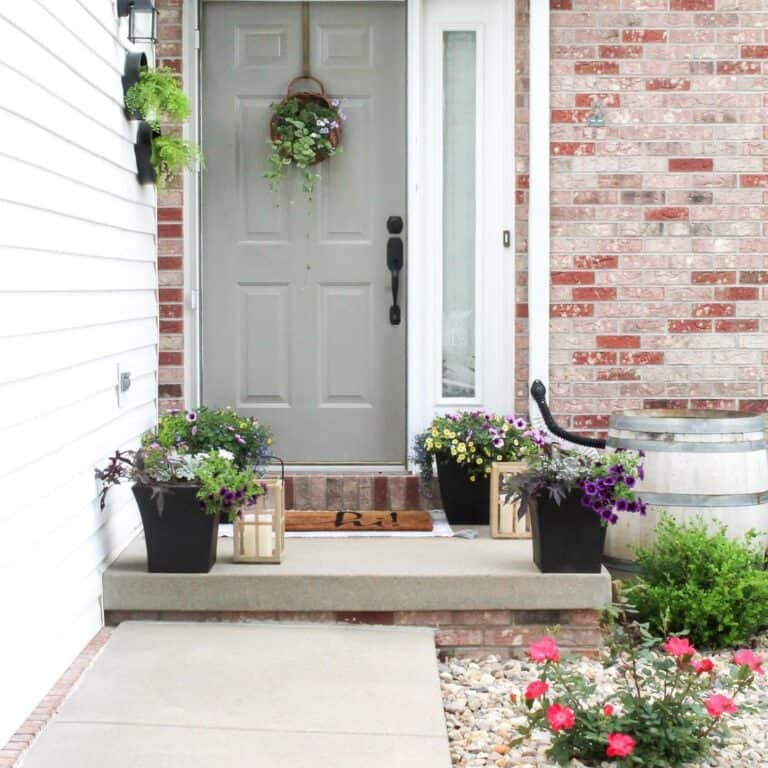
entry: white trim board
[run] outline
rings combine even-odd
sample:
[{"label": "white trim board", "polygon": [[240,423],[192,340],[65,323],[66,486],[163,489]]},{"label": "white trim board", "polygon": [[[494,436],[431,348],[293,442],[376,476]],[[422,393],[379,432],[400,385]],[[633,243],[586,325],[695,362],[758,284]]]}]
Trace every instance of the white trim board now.
[{"label": "white trim board", "polygon": [[[409,455],[414,436],[424,429],[435,413],[468,407],[510,412],[514,405],[515,248],[514,243],[514,107],[515,101],[514,0],[408,0],[407,15],[407,163],[408,193],[406,257],[407,293],[407,444],[404,454]],[[439,126],[443,116],[429,113],[442,103],[429,98],[431,93],[442,88],[424,87],[429,66],[434,73],[435,57],[429,62],[425,50],[430,32],[434,42],[434,23],[442,29],[485,29],[485,39],[497,39],[493,61],[483,59],[477,71],[496,74],[478,83],[479,93],[504,93],[494,104],[499,151],[478,176],[478,190],[484,183],[482,172],[494,174],[496,194],[489,193],[477,219],[480,274],[477,281],[477,306],[484,316],[478,319],[477,349],[482,362],[477,381],[477,396],[470,399],[447,399],[440,397],[442,336],[441,265],[439,218],[434,215],[434,201],[442,198],[442,190],[434,190],[434,165],[439,160],[430,126]],[[184,245],[185,249],[185,399],[188,406],[199,404],[201,377],[199,291],[205,288],[200,285],[200,195],[196,176],[185,175]],[[184,0],[183,26],[185,87],[195,106],[189,136],[201,140],[199,59],[197,27],[201,3],[225,0]],[[508,230],[513,238],[507,248],[502,245],[502,230]],[[489,107],[479,117],[487,131]]]},{"label": "white trim board", "polygon": [[[529,118],[530,122],[529,172],[528,288],[529,362],[528,387],[537,378],[549,387],[550,341],[549,306],[550,302],[550,11],[548,2],[532,2],[530,10],[530,94]],[[539,413],[537,407],[529,394],[529,414]]]}]

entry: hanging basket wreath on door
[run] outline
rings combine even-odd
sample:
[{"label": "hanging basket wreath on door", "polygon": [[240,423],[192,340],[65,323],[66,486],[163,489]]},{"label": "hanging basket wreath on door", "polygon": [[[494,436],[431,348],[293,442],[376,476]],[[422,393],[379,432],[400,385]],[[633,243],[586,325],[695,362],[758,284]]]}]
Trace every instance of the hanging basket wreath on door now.
[{"label": "hanging basket wreath on door", "polygon": [[[285,96],[280,102],[271,104],[270,141],[273,151],[268,158],[269,168],[264,174],[273,192],[277,193],[287,170],[291,166],[295,166],[300,173],[304,194],[311,200],[318,174],[312,170],[313,166],[339,153],[342,133],[342,126],[346,119],[339,99],[327,97],[323,82],[310,75],[303,75],[293,79],[288,85]],[[300,81],[313,81],[320,91],[294,91],[294,86]]]}]

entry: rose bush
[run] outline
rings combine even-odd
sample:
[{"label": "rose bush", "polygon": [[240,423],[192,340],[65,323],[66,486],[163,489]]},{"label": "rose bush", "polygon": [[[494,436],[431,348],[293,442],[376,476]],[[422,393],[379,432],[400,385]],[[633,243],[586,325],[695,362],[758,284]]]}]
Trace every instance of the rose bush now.
[{"label": "rose bush", "polygon": [[521,743],[535,728],[548,728],[552,734],[552,745],[547,755],[558,764],[565,765],[574,757],[587,765],[596,765],[611,758],[621,767],[672,768],[703,758],[715,741],[725,737],[728,717],[746,707],[737,703],[741,692],[753,684],[756,675],[763,675],[763,657],[747,649],[734,653],[728,673],[717,677],[712,659],[696,658],[697,652],[686,637],[669,637],[659,648],[659,640],[651,635],[646,626],[630,619],[625,604],[612,610],[613,634],[603,666],[615,675],[615,690],[608,696],[598,695],[596,686],[588,683],[567,660],[561,660],[561,653],[554,638],[548,635],[530,646],[530,658],[541,667],[539,677],[529,684],[522,698],[512,693],[511,702],[519,702],[528,722],[510,746]]}]

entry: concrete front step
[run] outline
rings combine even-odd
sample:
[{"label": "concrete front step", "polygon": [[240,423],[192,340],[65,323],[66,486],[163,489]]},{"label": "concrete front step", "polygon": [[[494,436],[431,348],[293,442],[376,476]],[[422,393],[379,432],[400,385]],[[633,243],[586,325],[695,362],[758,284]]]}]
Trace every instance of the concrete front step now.
[{"label": "concrete front step", "polygon": [[209,574],[147,574],[143,539],[140,535],[104,574],[104,605],[108,623],[117,624],[128,618],[252,621],[299,620],[433,626],[438,629],[437,643],[447,653],[476,654],[492,652],[505,656],[523,653],[529,642],[554,625],[561,626],[562,644],[583,650],[594,650],[600,643],[597,614],[611,599],[610,577],[605,569],[599,574],[543,574],[532,564],[531,541],[491,539],[485,526],[475,540],[452,538],[357,538],[288,539],[281,565],[248,565],[232,563],[232,539],[220,539],[218,561]]},{"label": "concrete front step", "polygon": [[97,660],[25,757],[24,768],[188,768],[272,766],[295,768],[311,765],[320,768],[449,768],[450,760],[431,633],[422,630],[308,626],[127,623],[118,628]]},{"label": "concrete front step", "polygon": [[403,472],[379,473],[329,472],[325,474],[289,472],[286,476],[285,495],[287,509],[308,510],[312,509],[331,510],[382,510],[429,509],[442,507],[437,482],[424,486],[419,476]]}]

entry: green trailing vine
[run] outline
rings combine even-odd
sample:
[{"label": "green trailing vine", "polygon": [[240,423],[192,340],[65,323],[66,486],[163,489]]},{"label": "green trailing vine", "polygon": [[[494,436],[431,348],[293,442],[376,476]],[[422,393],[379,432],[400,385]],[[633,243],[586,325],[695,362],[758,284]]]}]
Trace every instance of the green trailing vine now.
[{"label": "green trailing vine", "polygon": [[308,201],[312,201],[315,183],[321,176],[311,168],[314,164],[333,156],[341,151],[338,145],[342,123],[347,119],[338,99],[326,100],[323,96],[314,97],[300,94],[271,105],[272,113],[272,134],[269,142],[273,151],[268,157],[268,168],[264,175],[273,193],[277,194],[288,171],[292,166],[297,169],[302,183],[302,189]]}]

